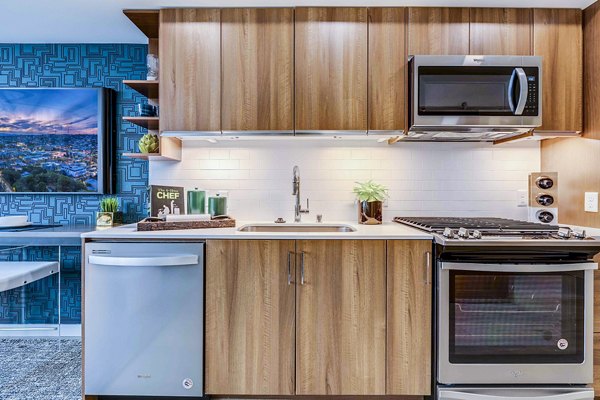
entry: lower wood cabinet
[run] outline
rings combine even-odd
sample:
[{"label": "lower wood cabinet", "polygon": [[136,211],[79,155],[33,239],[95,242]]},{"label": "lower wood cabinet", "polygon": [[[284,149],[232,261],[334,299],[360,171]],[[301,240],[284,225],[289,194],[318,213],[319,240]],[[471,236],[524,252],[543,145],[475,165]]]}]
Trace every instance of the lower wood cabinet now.
[{"label": "lower wood cabinet", "polygon": [[209,240],[206,245],[205,390],[206,394],[257,395],[294,395],[295,387],[294,375],[295,365],[294,349],[295,323],[295,286],[288,283],[288,267],[293,276],[293,263],[294,241],[264,240]]},{"label": "lower wood cabinet", "polygon": [[382,240],[298,240],[297,247],[296,351],[296,393],[302,395],[336,395],[385,394],[386,287],[386,243]]},{"label": "lower wood cabinet", "polygon": [[391,395],[429,395],[431,383],[431,271],[426,264],[426,253],[431,251],[431,241],[334,240],[208,240],[206,247],[206,279],[205,392],[210,395]]}]

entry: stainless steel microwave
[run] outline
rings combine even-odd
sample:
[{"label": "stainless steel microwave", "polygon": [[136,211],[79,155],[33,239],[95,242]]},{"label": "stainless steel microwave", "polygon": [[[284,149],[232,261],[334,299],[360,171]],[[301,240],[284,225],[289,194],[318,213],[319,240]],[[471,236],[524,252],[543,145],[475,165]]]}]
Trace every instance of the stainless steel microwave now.
[{"label": "stainless steel microwave", "polygon": [[519,135],[540,126],[542,122],[542,58],[535,56],[487,56],[469,55],[447,56],[415,55],[409,59],[409,138],[419,140],[431,140],[488,141]]}]

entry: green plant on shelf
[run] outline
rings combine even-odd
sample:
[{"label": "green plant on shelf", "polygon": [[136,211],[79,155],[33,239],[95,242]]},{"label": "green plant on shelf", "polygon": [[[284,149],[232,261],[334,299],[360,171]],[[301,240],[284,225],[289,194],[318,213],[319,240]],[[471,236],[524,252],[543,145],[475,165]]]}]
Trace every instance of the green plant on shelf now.
[{"label": "green plant on shelf", "polygon": [[150,154],[159,152],[159,138],[157,135],[150,133],[146,133],[140,140],[138,144],[139,150],[140,148],[141,153]]}]

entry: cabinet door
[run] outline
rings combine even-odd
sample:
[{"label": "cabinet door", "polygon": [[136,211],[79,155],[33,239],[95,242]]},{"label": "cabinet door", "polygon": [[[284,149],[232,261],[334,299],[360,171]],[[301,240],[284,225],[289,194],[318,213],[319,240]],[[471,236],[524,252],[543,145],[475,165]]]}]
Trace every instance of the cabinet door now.
[{"label": "cabinet door", "polygon": [[367,8],[297,8],[295,12],[295,94],[296,130],[301,131],[328,130],[367,130]]},{"label": "cabinet door", "polygon": [[387,242],[387,395],[430,395],[431,391],[432,289],[432,269],[427,264],[427,253],[432,251],[432,241],[397,240]]},{"label": "cabinet door", "polygon": [[288,282],[288,267],[292,280],[294,275],[294,241],[264,240],[208,240],[206,246],[206,291],[205,390],[207,394],[248,395],[290,395],[294,393],[294,381],[295,287],[293,282]]},{"label": "cabinet door", "polygon": [[531,41],[532,21],[532,9],[500,8],[472,8],[470,11],[470,54],[479,55],[532,55]]},{"label": "cabinet door", "polygon": [[297,244],[297,280],[296,393],[302,395],[385,395],[386,281],[385,240],[299,240]]},{"label": "cabinet door", "polygon": [[600,334],[595,332],[593,341],[594,353],[593,357],[594,363],[593,387],[597,394],[600,390]]},{"label": "cabinet door", "polygon": [[196,8],[192,9],[160,9],[159,43],[160,65],[160,131],[221,131],[220,110],[221,106],[220,93],[220,73],[221,69],[220,56],[220,9]]},{"label": "cabinet door", "polygon": [[408,55],[454,55],[469,54],[469,8],[409,8],[408,13]]},{"label": "cabinet door", "polygon": [[406,8],[369,8],[368,37],[369,42],[368,51],[369,62],[368,67],[368,108],[369,130],[405,130],[406,96],[406,67],[407,63],[405,39],[406,23],[405,25]]},{"label": "cabinet door", "polygon": [[583,73],[582,36],[582,14],[580,9],[534,9],[534,55],[543,57],[542,99],[543,115],[543,124],[540,130],[561,131],[582,131],[582,77]]},{"label": "cabinet door", "polygon": [[290,8],[236,8],[238,9],[222,9],[222,127],[224,131],[248,130],[255,131],[293,131],[293,79],[294,11]]}]

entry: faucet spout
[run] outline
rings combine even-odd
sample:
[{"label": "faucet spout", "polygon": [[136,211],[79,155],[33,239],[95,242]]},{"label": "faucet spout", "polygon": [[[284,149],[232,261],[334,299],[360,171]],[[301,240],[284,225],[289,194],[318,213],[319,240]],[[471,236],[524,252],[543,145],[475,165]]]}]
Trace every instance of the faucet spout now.
[{"label": "faucet spout", "polygon": [[307,206],[304,210],[301,205],[300,186],[300,174],[298,166],[293,166],[293,191],[292,193],[295,197],[295,209],[294,222],[301,222],[301,214],[309,213],[309,201],[307,198]]}]

